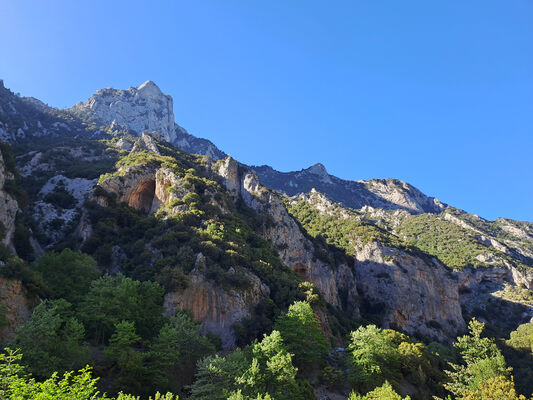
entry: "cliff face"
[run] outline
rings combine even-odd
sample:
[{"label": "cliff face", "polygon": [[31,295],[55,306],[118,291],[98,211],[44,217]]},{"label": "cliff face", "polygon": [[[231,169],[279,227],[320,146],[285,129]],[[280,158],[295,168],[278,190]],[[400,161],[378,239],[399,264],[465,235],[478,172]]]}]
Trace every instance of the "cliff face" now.
[{"label": "cliff face", "polygon": [[85,103],[79,103],[72,108],[73,112],[83,113],[106,124],[117,124],[126,126],[140,134],[144,130],[156,131],[163,135],[168,142],[175,140],[173,102],[171,97],[162,93],[155,83],[150,80],[137,87],[126,90],[104,89],[100,90]]},{"label": "cliff face", "polygon": [[1,238],[3,243],[9,246],[12,246],[12,241],[15,228],[15,220],[18,209],[18,205],[15,199],[10,194],[5,191],[4,186],[7,172],[5,166],[4,160],[1,151],[0,154],[0,223],[4,230],[4,236]]},{"label": "cliff face", "polygon": [[11,279],[0,278],[0,305],[3,309],[2,321],[4,325],[0,327],[0,342],[5,343],[14,338],[15,330],[26,322],[29,318],[31,314],[31,308],[29,304],[27,294],[20,281]]},{"label": "cliff face", "polygon": [[465,328],[465,324],[462,315],[457,279],[440,263],[422,259],[399,249],[384,246],[372,241],[356,252],[356,274],[360,291],[364,296],[365,301],[375,310],[371,313],[379,313],[385,326],[398,328],[411,334],[419,333],[427,337],[441,341],[448,341]]},{"label": "cliff face", "polygon": [[[354,269],[358,291],[361,297],[361,313],[371,318],[378,318],[384,326],[395,327],[411,334],[417,333],[441,341],[448,341],[464,328],[457,281],[450,270],[434,258],[424,254],[411,251],[393,235],[385,231],[381,231],[366,222],[361,214],[348,210],[333,202],[321,193],[314,191],[290,200],[289,205],[297,207],[301,205],[326,218],[317,224],[326,228],[331,221],[340,228],[336,231],[323,231],[324,236],[343,236],[344,250],[354,257]],[[390,213],[394,215],[408,212],[398,210]],[[309,225],[309,229],[313,229],[317,225]],[[315,218],[307,214],[309,218]]]},{"label": "cliff face", "polygon": [[336,265],[334,269],[314,257],[314,244],[305,237],[297,223],[288,213],[279,195],[261,185],[254,171],[250,170],[239,164],[229,156],[219,166],[218,172],[223,178],[225,186],[235,198],[242,197],[245,204],[260,214],[268,215],[269,223],[264,225],[261,233],[272,245],[278,252],[284,264],[317,287],[328,303],[337,306],[344,305],[346,311],[354,317],[359,315],[357,303],[358,299],[355,276],[352,269],[344,264]]},{"label": "cliff face", "polygon": [[233,324],[237,323],[250,316],[253,309],[261,300],[268,297],[270,289],[253,274],[246,274],[251,284],[245,291],[225,290],[205,278],[200,270],[196,269],[192,272],[188,286],[183,290],[166,293],[164,304],[166,311],[166,315],[172,315],[177,310],[188,310],[192,312],[195,320],[202,322],[202,332],[217,334],[221,338],[223,348],[235,348],[235,336],[232,328]]}]

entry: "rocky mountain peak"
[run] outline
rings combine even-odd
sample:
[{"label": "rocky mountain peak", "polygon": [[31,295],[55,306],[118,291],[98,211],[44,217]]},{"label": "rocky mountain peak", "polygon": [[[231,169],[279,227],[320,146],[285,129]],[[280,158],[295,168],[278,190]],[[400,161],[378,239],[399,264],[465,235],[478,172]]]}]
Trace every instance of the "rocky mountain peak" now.
[{"label": "rocky mountain peak", "polygon": [[137,88],[138,93],[142,93],[142,95],[149,97],[158,97],[164,95],[160,89],[153,81],[149,80],[145,82]]},{"label": "rocky mountain peak", "polygon": [[172,97],[163,93],[153,81],[149,80],[136,88],[132,87],[126,90],[101,89],[86,102],[75,105],[71,110],[75,112],[82,113],[103,123],[109,124],[113,123],[126,126],[141,136],[142,130],[155,131],[161,134],[167,141],[172,142],[176,139],[176,129],[174,118]]},{"label": "rocky mountain peak", "polygon": [[320,163],[316,163],[310,167],[306,169],[307,172],[320,176],[324,177],[329,175],[324,165]]},{"label": "rocky mountain peak", "polygon": [[306,175],[312,175],[315,179],[317,178],[324,183],[326,183],[331,184],[332,182],[331,178],[326,169],[324,165],[320,163],[317,163],[313,165],[306,169],[302,170],[302,173]]}]

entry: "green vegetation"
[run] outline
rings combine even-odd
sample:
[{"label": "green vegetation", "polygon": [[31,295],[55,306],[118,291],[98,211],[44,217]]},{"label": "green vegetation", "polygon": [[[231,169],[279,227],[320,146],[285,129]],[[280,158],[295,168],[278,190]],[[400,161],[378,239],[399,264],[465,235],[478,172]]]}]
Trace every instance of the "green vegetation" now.
[{"label": "green vegetation", "polygon": [[36,307],[29,321],[18,330],[16,338],[13,343],[13,347],[22,349],[24,355],[23,362],[31,373],[38,378],[46,378],[56,371],[65,372],[73,368],[81,368],[89,361],[88,348],[83,342],[85,334],[83,326],[74,315],[70,304],[62,299],[53,301],[45,301]]},{"label": "green vegetation", "polygon": [[375,241],[387,246],[408,249],[408,246],[396,236],[370,223],[362,221],[355,213],[342,210],[350,216],[350,218],[346,218],[340,215],[341,207],[332,215],[326,215],[322,214],[308,202],[301,200],[297,201],[291,200],[287,200],[286,205],[289,212],[303,227],[309,235],[314,238],[321,237],[325,239],[327,243],[345,251],[348,255],[353,255],[357,247],[364,246],[366,243]]},{"label": "green vegetation", "polygon": [[[91,369],[87,367],[80,370],[76,373],[72,371],[67,372],[60,377],[57,373],[52,374],[49,378],[39,381],[27,374],[23,366],[20,365],[22,354],[6,348],[6,354],[0,354],[0,398],[4,399],[21,400],[110,400],[113,399],[100,392],[97,387],[98,378],[92,378]],[[178,398],[169,393],[165,395],[161,395],[157,393],[153,400],[178,400]],[[116,400],[139,400],[138,398],[127,394],[120,393]],[[148,400],[152,400],[151,396]]]},{"label": "green vegetation", "polygon": [[63,298],[72,303],[78,303],[86,293],[89,288],[91,282],[99,276],[100,272],[94,259],[88,255],[78,251],[73,251],[67,248],[60,253],[54,252],[48,252],[36,261],[35,266],[35,270],[41,275],[53,298]]},{"label": "green vegetation", "polygon": [[348,348],[352,365],[350,373],[350,380],[356,388],[364,392],[371,390],[389,381],[396,390],[400,389],[403,383],[407,382],[419,388],[419,394],[422,399],[432,395],[443,393],[440,384],[444,377],[441,371],[444,365],[437,355],[433,353],[421,343],[412,341],[408,336],[392,330],[382,330],[373,325],[369,325],[352,332],[350,336],[351,340]]},{"label": "green vegetation", "polygon": [[395,392],[391,385],[386,381],[382,386],[378,387],[364,395],[360,395],[354,392],[353,391],[348,400],[406,400],[410,400],[410,397],[408,396],[404,398]]},{"label": "green vegetation", "polygon": [[117,324],[123,321],[128,321],[134,323],[136,329],[143,338],[152,338],[163,324],[163,297],[164,291],[162,287],[156,283],[149,281],[140,282],[121,275],[114,276],[106,275],[90,283],[90,288],[79,306],[79,315],[87,329],[88,336],[98,343],[107,343]]},{"label": "green vegetation", "polygon": [[329,347],[324,334],[320,326],[320,321],[314,312],[309,303],[300,301],[291,305],[286,313],[279,317],[273,328],[279,331],[288,349],[293,355],[294,363],[300,370],[308,366],[319,367]]},{"label": "green vegetation", "polygon": [[492,293],[492,295],[509,301],[518,303],[530,306],[533,306],[533,291],[518,285],[511,285],[505,282],[503,289],[499,291]]},{"label": "green vegetation", "polygon": [[513,369],[513,373],[515,380],[516,387],[519,392],[524,394],[533,393],[533,322],[529,322],[519,326],[516,330],[510,333],[509,339],[504,342],[500,346],[507,362]]},{"label": "green vegetation", "polygon": [[506,365],[505,359],[495,343],[494,339],[483,337],[481,335],[484,329],[484,324],[474,319],[469,322],[469,334],[458,338],[454,345],[458,350],[461,356],[462,362],[461,364],[450,363],[452,369],[446,372],[450,380],[445,384],[445,388],[460,399],[482,390],[481,383],[486,382],[490,379],[501,377],[504,379],[510,379],[510,370]]},{"label": "green vegetation", "polygon": [[[259,215],[239,201],[235,202],[208,168],[210,162],[204,157],[186,154],[164,143],[158,143],[160,154],[144,151],[129,154],[109,147],[119,137],[109,129],[100,129],[94,121],[81,121],[68,120],[102,139],[97,142],[81,138],[35,138],[30,150],[41,152],[42,161],[50,166],[50,171],[38,171],[23,182],[17,181],[13,154],[1,147],[7,167],[16,176],[10,185],[22,205],[39,198],[38,189],[53,175],[106,179],[123,176],[128,168],[148,169],[169,168],[177,177],[166,191],[172,199],[151,216],[117,202],[117,197],[99,186],[94,193],[101,202],[90,201],[83,207],[94,233],[83,244],[69,237],[35,261],[29,233],[39,236],[27,217],[17,220],[15,246],[21,258],[15,257],[8,247],[0,246],[1,275],[21,280],[36,299],[43,299],[9,345],[22,351],[0,354],[0,398],[25,399],[110,399],[141,400],[158,391],[157,400],[195,399],[200,400],[248,399],[252,400],[315,399],[311,385],[351,394],[349,399],[425,400],[437,396],[464,400],[491,399],[517,400],[532,387],[532,324],[521,325],[498,350],[495,340],[482,337],[483,325],[472,320],[469,335],[459,337],[454,349],[438,343],[424,344],[394,330],[360,325],[341,310],[325,303],[315,288],[302,280],[282,263],[276,251],[258,232],[272,223],[268,215]],[[453,268],[484,265],[475,258],[488,250],[469,231],[433,215],[403,216],[397,231],[385,221],[371,222],[361,213],[334,206],[327,215],[316,210],[316,204],[286,198],[286,207],[311,237],[316,257],[333,267],[342,263],[352,265],[354,252],[371,241],[426,257],[429,253]],[[163,294],[187,288],[198,274],[217,287],[245,297],[258,279],[270,290],[245,319],[233,326],[238,347],[233,351],[220,349],[221,338],[204,334],[200,324],[185,310],[163,317]],[[65,209],[76,207],[76,200],[60,185],[43,200]],[[529,305],[530,292],[506,286],[501,297]],[[485,230],[491,229],[503,238],[512,238],[493,223],[461,215]],[[0,327],[7,325],[9,310],[0,307]],[[14,150],[18,155],[30,149],[22,142]],[[28,163],[35,153],[25,155],[20,163]],[[344,339],[347,347],[333,350],[329,345],[341,346]],[[507,365],[514,367],[514,379]],[[396,262],[391,255],[385,262]]]},{"label": "green vegetation", "polygon": [[404,218],[398,228],[398,232],[406,238],[411,245],[415,246],[428,253],[435,256],[448,266],[456,269],[470,266],[477,267],[486,264],[476,259],[477,255],[487,252],[488,249],[472,237],[473,233],[452,223],[440,219],[438,216],[430,214],[422,214]]}]

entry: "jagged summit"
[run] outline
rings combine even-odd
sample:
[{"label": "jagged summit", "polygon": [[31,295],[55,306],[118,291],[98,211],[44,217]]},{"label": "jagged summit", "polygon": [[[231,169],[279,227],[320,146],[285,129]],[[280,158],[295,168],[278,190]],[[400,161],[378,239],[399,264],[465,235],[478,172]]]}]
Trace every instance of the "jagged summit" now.
[{"label": "jagged summit", "polygon": [[154,96],[163,95],[162,91],[160,89],[153,81],[149,80],[137,87],[137,91],[142,93],[145,95],[150,96]]},{"label": "jagged summit", "polygon": [[329,175],[324,165],[320,163],[315,163],[315,164],[304,170],[304,171],[317,175],[321,177],[325,177],[329,176]]}]

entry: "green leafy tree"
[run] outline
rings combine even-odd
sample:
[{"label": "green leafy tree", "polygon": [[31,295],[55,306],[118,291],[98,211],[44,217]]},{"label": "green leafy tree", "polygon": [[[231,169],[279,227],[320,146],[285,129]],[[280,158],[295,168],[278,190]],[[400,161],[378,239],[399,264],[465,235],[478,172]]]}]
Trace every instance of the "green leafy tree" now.
[{"label": "green leafy tree", "polygon": [[227,399],[228,400],[272,400],[272,397],[267,393],[263,395],[261,394],[257,394],[257,396],[252,397],[243,395],[241,390],[238,390],[230,395]]},{"label": "green leafy tree", "polygon": [[506,346],[502,348],[506,360],[513,369],[513,373],[517,390],[521,393],[528,394],[533,392],[533,321],[521,325],[514,331],[510,333],[510,339],[505,342]]},{"label": "green leafy tree", "polygon": [[500,375],[479,383],[478,388],[474,390],[468,389],[460,400],[526,400],[526,397],[522,395],[518,395],[515,389],[513,380]]},{"label": "green leafy tree", "polygon": [[14,351],[9,348],[5,348],[4,353],[0,353],[0,399],[5,399],[12,398],[13,389],[21,385],[24,380],[25,374],[24,367],[20,363],[23,354],[16,350]]},{"label": "green leafy tree", "polygon": [[143,388],[147,371],[144,364],[145,355],[136,348],[141,338],[135,333],[135,327],[134,322],[122,321],[116,324],[116,330],[109,340],[109,345],[105,351],[106,357],[118,368],[118,382],[121,388],[126,388],[130,391],[137,393]]},{"label": "green leafy tree", "polygon": [[468,392],[478,390],[481,383],[500,376],[508,379],[510,375],[510,370],[506,365],[504,357],[496,345],[492,338],[481,337],[484,327],[484,323],[472,319],[469,324],[469,334],[458,338],[454,345],[459,351],[464,364],[457,364],[451,363],[452,371],[446,371],[449,381],[444,385],[446,389],[458,397],[462,397]]},{"label": "green leafy tree", "polygon": [[184,386],[192,383],[195,369],[198,360],[214,352],[215,350],[214,346],[209,339],[200,334],[200,325],[192,320],[192,316],[189,312],[183,311],[179,311],[162,327],[158,335],[154,340],[150,347],[150,370],[155,372],[153,380],[158,389],[174,391],[175,392],[179,390]]},{"label": "green leafy tree", "polygon": [[351,380],[363,390],[367,390],[384,383],[384,379],[390,379],[399,380],[400,376],[401,359],[395,344],[390,335],[373,325],[359,327],[356,331],[350,333],[351,340],[348,349],[351,354],[352,367],[351,376]]},{"label": "green leafy tree", "polygon": [[320,326],[320,322],[309,303],[304,301],[297,301],[290,306],[287,313],[279,317],[274,326],[274,328],[280,332],[284,342],[288,349],[293,355],[294,364],[301,368],[309,368],[318,365],[327,352],[329,347],[324,334]]},{"label": "green leafy tree", "polygon": [[[162,394],[158,392],[157,392],[154,397],[150,396],[147,400],[179,400],[179,397],[171,393]],[[120,393],[119,394],[116,400],[141,400],[141,397],[128,394]]]},{"label": "green leafy tree", "polygon": [[224,358],[217,355],[206,357],[198,362],[197,371],[194,383],[190,386],[191,400],[226,400],[231,393],[237,389],[236,378],[242,376],[251,362],[251,348],[247,347],[245,350],[238,349]]},{"label": "green leafy tree", "polygon": [[267,394],[274,399],[288,399],[301,400],[308,399],[309,395],[301,385],[297,382],[296,377],[297,370],[292,363],[292,356],[288,351],[283,342],[281,335],[279,331],[274,330],[269,336],[265,335],[262,341],[252,346],[252,358],[251,363],[242,375],[235,380],[241,393],[235,392],[231,394],[234,396],[243,396],[244,399],[254,399],[261,395],[264,398]]},{"label": "green leafy tree", "polygon": [[150,281],[140,282],[120,275],[114,276],[106,275],[94,281],[81,304],[79,314],[86,327],[89,334],[99,343],[106,342],[114,331],[116,324],[122,321],[129,321],[134,322],[137,331],[142,338],[151,338],[157,334],[163,323],[164,319],[162,315],[164,309],[162,305],[164,290],[159,284]]},{"label": "green leafy tree", "polygon": [[360,395],[354,392],[353,391],[347,400],[405,400],[410,400],[409,396],[403,398],[397,393],[394,390],[389,382],[385,382],[382,386],[378,387],[364,395]]},{"label": "green leafy tree", "polygon": [[79,302],[87,291],[92,281],[99,277],[100,273],[95,260],[90,256],[79,251],[73,251],[67,248],[60,253],[54,252],[46,253],[36,261],[35,268],[42,276],[45,283],[52,293],[55,298],[63,298],[74,304]]},{"label": "green leafy tree", "polygon": [[73,368],[80,368],[89,361],[88,347],[83,341],[85,334],[84,326],[73,316],[70,303],[64,300],[55,300],[42,302],[36,307],[27,323],[17,330],[13,346],[21,349],[24,355],[23,360],[24,364],[28,366],[28,370],[37,377],[46,378],[56,371],[64,372]]}]

